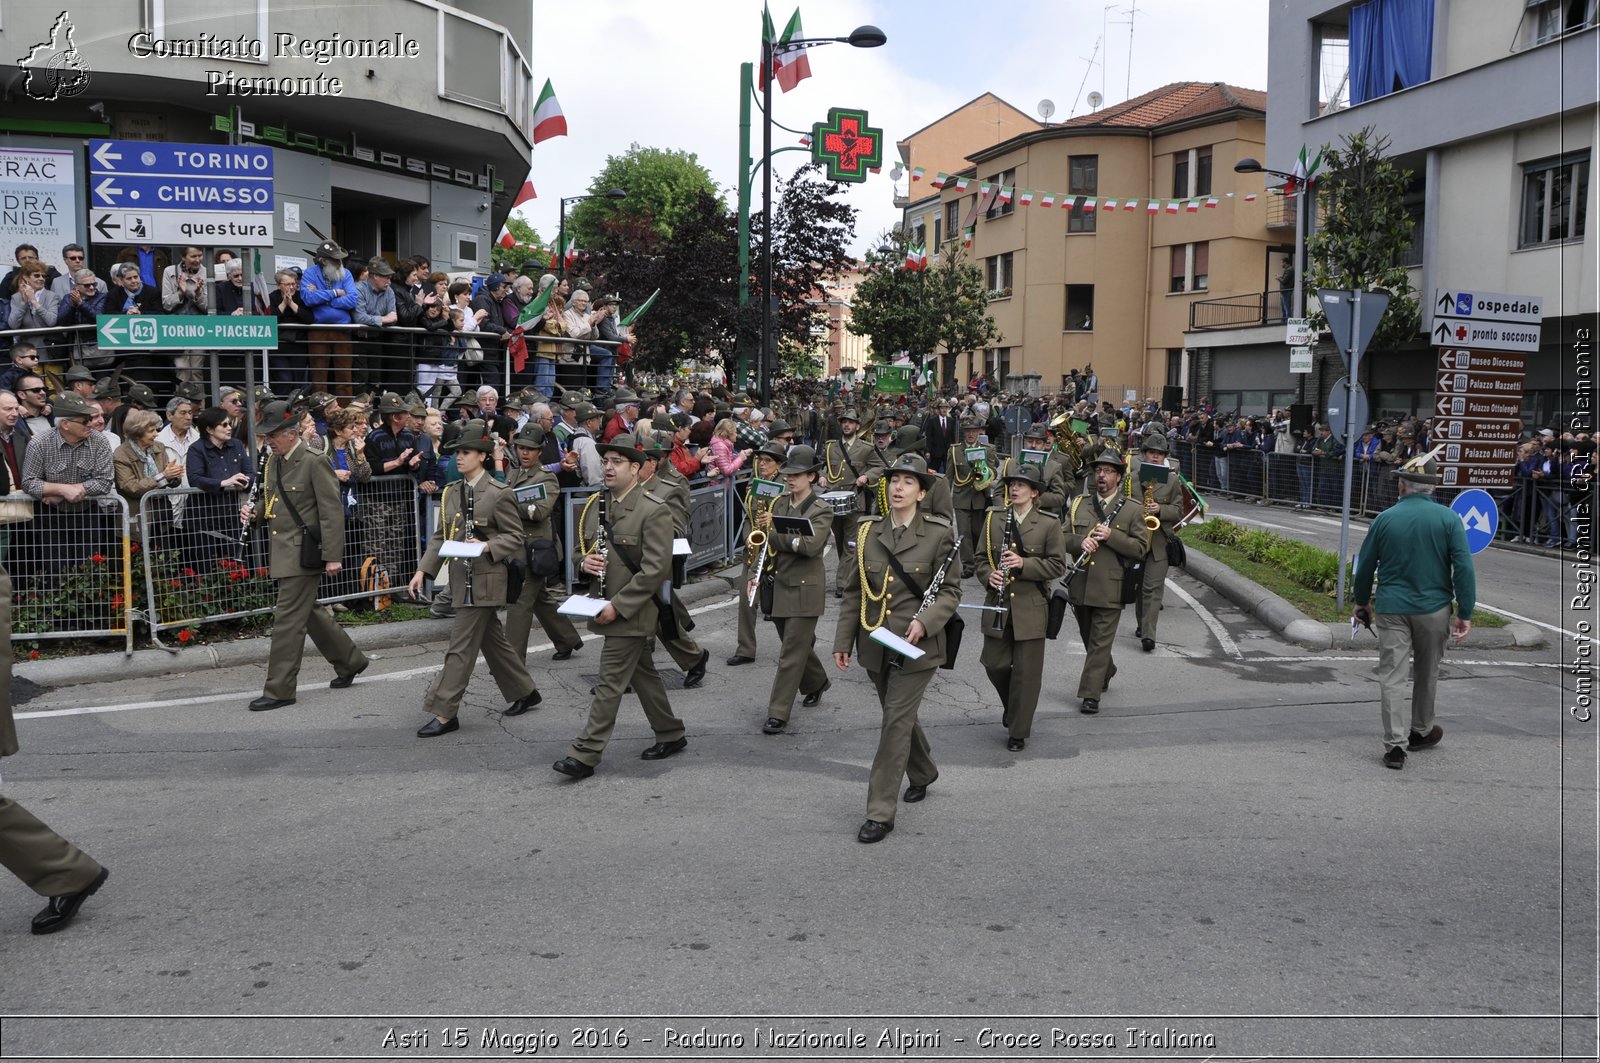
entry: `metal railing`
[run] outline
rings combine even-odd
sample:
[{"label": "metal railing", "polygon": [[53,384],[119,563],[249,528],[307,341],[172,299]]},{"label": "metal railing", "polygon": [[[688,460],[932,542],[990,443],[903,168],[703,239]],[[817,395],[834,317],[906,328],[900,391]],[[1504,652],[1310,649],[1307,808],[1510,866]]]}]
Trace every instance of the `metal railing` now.
[{"label": "metal railing", "polygon": [[1189,330],[1195,331],[1252,327],[1285,323],[1292,304],[1292,289],[1279,289],[1194,301],[1189,308]]},{"label": "metal railing", "polygon": [[23,506],[32,506],[31,518],[0,525],[0,559],[13,580],[12,640],[96,637],[123,638],[127,654],[132,652],[135,603],[132,578],[134,547],[129,535],[129,511],[127,501],[119,495],[99,496],[71,508],[39,502],[24,493],[4,497],[5,511],[20,517]]}]

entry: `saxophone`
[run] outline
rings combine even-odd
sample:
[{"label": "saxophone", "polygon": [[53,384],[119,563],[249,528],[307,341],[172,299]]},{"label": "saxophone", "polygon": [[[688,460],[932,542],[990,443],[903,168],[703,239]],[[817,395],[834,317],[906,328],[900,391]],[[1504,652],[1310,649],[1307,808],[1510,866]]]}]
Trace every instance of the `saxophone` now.
[{"label": "saxophone", "polygon": [[746,564],[752,566],[752,578],[747,592],[748,604],[753,608],[757,601],[760,585],[765,573],[770,547],[768,533],[755,526],[757,519],[770,514],[774,503],[769,499],[755,495],[755,489],[752,485],[752,497],[749,509],[752,527],[747,539]]},{"label": "saxophone", "polygon": [[[1153,533],[1160,529],[1161,523],[1159,516],[1146,512],[1143,518],[1145,527]],[[1147,507],[1154,502],[1154,482],[1148,481],[1144,484],[1143,493],[1143,503]]]}]

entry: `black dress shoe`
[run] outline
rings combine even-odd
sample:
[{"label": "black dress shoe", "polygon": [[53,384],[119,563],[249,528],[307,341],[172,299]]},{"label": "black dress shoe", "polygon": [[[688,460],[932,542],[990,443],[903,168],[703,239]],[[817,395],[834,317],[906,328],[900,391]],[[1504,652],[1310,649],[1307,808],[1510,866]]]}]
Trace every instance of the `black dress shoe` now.
[{"label": "black dress shoe", "polygon": [[641,754],[641,760],[661,760],[681,752],[687,745],[687,738],[681,738],[671,742],[658,742],[645,749]]},{"label": "black dress shoe", "polygon": [[774,735],[782,733],[786,727],[787,722],[775,717],[769,717],[765,722],[762,728],[762,733],[770,735]]},{"label": "black dress shoe", "polygon": [[1014,752],[1022,751],[1025,747],[1025,739],[1012,737],[1014,738],[1008,738],[1007,745],[1007,751]]},{"label": "black dress shoe", "polygon": [[592,766],[587,765],[569,756],[553,763],[552,769],[562,774],[577,779],[584,779],[593,775],[595,770]]},{"label": "black dress shoe", "polygon": [[1133,635],[1137,638],[1143,638],[1142,628],[1137,627]]},{"label": "black dress shoe", "polygon": [[1387,749],[1382,759],[1383,764],[1388,768],[1396,770],[1403,770],[1407,755],[1405,750],[1397,746]]},{"label": "black dress shoe", "polygon": [[837,599],[842,599],[843,595],[842,590],[836,589],[833,596]]},{"label": "black dress shoe", "polygon": [[557,650],[552,656],[552,661],[564,661],[570,659],[577,650],[581,648],[581,643],[580,646]]},{"label": "black dress shoe", "polygon": [[256,699],[249,703],[248,709],[253,712],[268,711],[297,703],[295,698],[280,699],[263,696]]},{"label": "black dress shoe", "polygon": [[1141,648],[1144,652],[1148,653],[1153,651],[1156,644],[1154,638],[1144,637],[1141,640]]},{"label": "black dress shoe", "polygon": [[109,869],[103,867],[98,876],[85,888],[77,892],[49,898],[45,908],[32,918],[32,934],[42,935],[56,932],[64,928],[71,922],[86,899],[98,891],[109,877]]},{"label": "black dress shoe", "polygon": [[916,803],[922,801],[926,797],[928,785],[909,785],[905,791],[903,796],[903,800],[908,803]]},{"label": "black dress shoe", "polygon": [[754,662],[754,657],[737,654],[728,658],[725,663],[730,667],[737,667]]},{"label": "black dress shoe", "polygon": [[331,689],[344,689],[350,687],[358,676],[364,672],[369,666],[371,662],[364,662],[361,666],[352,673],[348,675],[339,675],[328,684]]},{"label": "black dress shoe", "polygon": [[857,838],[858,842],[865,844],[871,844],[883,840],[894,828],[895,824],[871,820],[866,820],[858,831]]},{"label": "black dress shoe", "polygon": [[521,699],[508,705],[502,714],[505,716],[519,716],[538,706],[542,701],[542,694],[536,689]]},{"label": "black dress shoe", "polygon": [[1080,712],[1084,714],[1097,714],[1099,711],[1099,700],[1096,698],[1083,698],[1080,707]]},{"label": "black dress shoe", "polygon": [[1412,731],[1409,736],[1407,748],[1412,751],[1426,749],[1438,744],[1442,738],[1443,730],[1441,726],[1435,725],[1425,735]]},{"label": "black dress shoe", "polygon": [[823,693],[830,689],[831,685],[831,679],[827,679],[821,689],[803,696],[802,705],[808,707],[813,707],[819,704]]},{"label": "black dress shoe", "polygon": [[452,718],[447,721],[441,722],[435,717],[417,731],[417,737],[429,738],[451,733],[459,730],[459,718]]},{"label": "black dress shoe", "polygon": [[706,674],[706,666],[709,660],[709,650],[703,650],[699,661],[686,672],[684,682],[684,688],[693,688],[699,686]]}]

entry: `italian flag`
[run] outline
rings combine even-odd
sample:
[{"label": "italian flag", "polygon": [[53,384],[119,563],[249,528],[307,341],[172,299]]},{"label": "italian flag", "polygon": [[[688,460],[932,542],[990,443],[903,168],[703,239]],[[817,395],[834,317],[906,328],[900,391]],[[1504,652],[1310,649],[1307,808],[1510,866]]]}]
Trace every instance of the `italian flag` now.
[{"label": "italian flag", "polygon": [[911,171],[911,180],[914,182],[919,180],[924,176],[926,171],[923,167],[914,167]]},{"label": "italian flag", "polygon": [[1285,186],[1284,194],[1289,195],[1295,194],[1302,185],[1308,188],[1315,184],[1317,173],[1320,169],[1324,153],[1320,148],[1315,157],[1308,162],[1306,155],[1306,147],[1302,146],[1291,176]]},{"label": "italian flag", "polygon": [[1168,201],[1165,208],[1166,213],[1171,214],[1175,214],[1179,212],[1179,205],[1177,201]]},{"label": "italian flag", "polygon": [[969,249],[972,247],[974,232],[974,228],[970,226],[963,231],[963,247]]},{"label": "italian flag", "polygon": [[1010,186],[1000,188],[997,199],[1000,204],[1008,204],[1012,202],[1014,188]]},{"label": "italian flag", "polygon": [[1095,212],[1097,208],[1097,200],[1094,198],[1088,198],[1083,205],[1083,210],[1086,212]]},{"label": "italian flag", "polygon": [[1109,198],[1105,203],[1104,209],[1108,211],[1115,211],[1118,205],[1118,201]]},{"label": "italian flag", "polygon": [[561,268],[564,264],[570,267],[571,263],[577,258],[578,250],[575,237],[568,237],[565,254],[558,248],[552,246],[550,264],[551,269]]},{"label": "italian flag", "polygon": [[1146,209],[1148,214],[1153,215],[1159,213],[1160,207],[1159,201],[1153,200],[1148,201]]},{"label": "italian flag", "polygon": [[1049,208],[1055,205],[1055,193],[1046,192],[1041,194],[1040,205],[1045,208]]},{"label": "italian flag", "polygon": [[1030,189],[1024,189],[1019,198],[1019,205],[1026,207],[1031,206],[1035,195],[1034,191]]},{"label": "italian flag", "polygon": [[1130,199],[1123,202],[1123,210],[1126,212],[1132,212],[1137,210],[1137,200]]},{"label": "italian flag", "polygon": [[1219,199],[1216,197],[1209,197],[1204,204],[1206,208],[1213,209],[1217,207],[1219,203]]},{"label": "italian flag", "polygon": [[955,184],[957,191],[964,192],[968,189],[969,183],[969,179],[964,177],[957,178]]},{"label": "italian flag", "polygon": [[927,257],[924,245],[918,244],[914,245],[908,245],[903,268],[910,271],[924,271],[927,266]]},{"label": "italian flag", "polygon": [[[797,87],[800,81],[811,76],[807,51],[803,47],[794,50],[773,55],[771,77],[778,84],[782,91],[787,92]],[[775,48],[783,46],[792,40],[803,39],[800,13],[797,7],[781,37],[774,38],[774,29],[769,12],[763,9],[763,38],[765,42],[773,43]]]},{"label": "italian flag", "polygon": [[1191,200],[1186,203],[1185,207],[1185,211],[1189,213],[1194,213],[1198,212],[1200,205],[1199,200]]},{"label": "italian flag", "polygon": [[1249,193],[1244,196],[1245,201],[1250,202],[1254,202],[1257,198],[1257,193]]},{"label": "italian flag", "polygon": [[514,200],[512,210],[524,203],[532,200],[536,198],[536,192],[530,178],[525,181]]},{"label": "italian flag", "polygon": [[943,172],[938,172],[931,182],[932,187],[936,189],[943,189],[949,179],[949,175]]},{"label": "italian flag", "polygon": [[516,245],[516,239],[507,226],[503,226],[497,238],[496,243],[503,248],[508,250],[512,248]]},{"label": "italian flag", "polygon": [[560,135],[568,135],[568,130],[566,120],[554,93],[551,81],[547,79],[535,106],[533,117],[533,131],[532,138],[535,145],[547,139]]}]

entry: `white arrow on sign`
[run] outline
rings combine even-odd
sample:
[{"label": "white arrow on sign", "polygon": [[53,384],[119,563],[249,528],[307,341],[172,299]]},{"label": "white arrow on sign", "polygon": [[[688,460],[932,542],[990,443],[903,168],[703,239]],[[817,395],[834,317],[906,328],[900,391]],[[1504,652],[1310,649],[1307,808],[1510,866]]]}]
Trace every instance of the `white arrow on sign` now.
[{"label": "white arrow on sign", "polygon": [[95,188],[96,194],[116,205],[116,197],[120,196],[124,190],[114,185],[114,177],[106,177]]},{"label": "white arrow on sign", "polygon": [[115,161],[120,161],[123,157],[121,153],[112,150],[112,142],[104,142],[93,152],[93,157],[103,168],[112,170],[117,169],[111,164]]},{"label": "white arrow on sign", "polygon": [[126,330],[124,319],[120,318],[112,318],[105,324],[100,326],[99,331],[104,340],[109,344],[113,344],[122,338]]},{"label": "white arrow on sign", "polygon": [[1488,517],[1474,505],[1462,518],[1463,524],[1466,529],[1488,534],[1492,527]]}]

